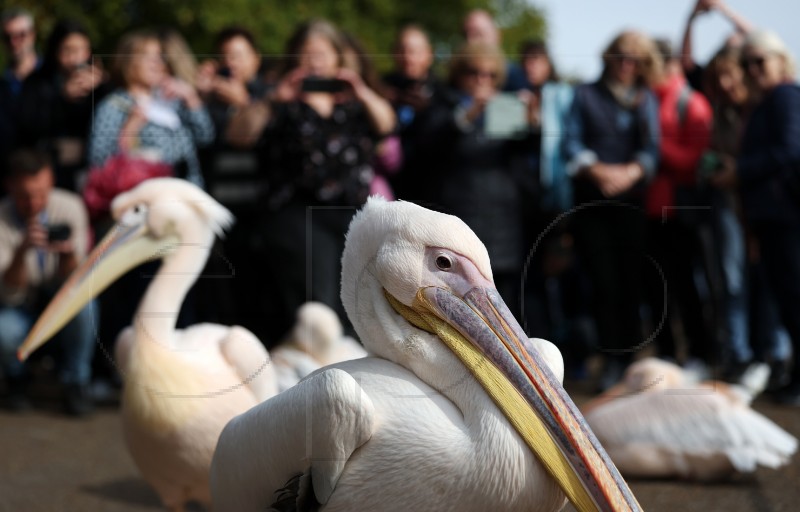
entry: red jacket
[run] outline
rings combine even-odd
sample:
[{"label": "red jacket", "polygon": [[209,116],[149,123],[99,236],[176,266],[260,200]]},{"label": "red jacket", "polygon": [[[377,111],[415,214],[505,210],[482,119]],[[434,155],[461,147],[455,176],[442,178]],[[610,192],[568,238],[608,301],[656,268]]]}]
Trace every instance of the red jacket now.
[{"label": "red jacket", "polygon": [[[679,112],[679,99],[684,88],[688,86],[683,75],[675,75],[653,89],[660,103],[659,112],[661,135],[659,168],[656,175],[650,184],[647,194],[646,209],[648,216],[662,218],[664,207],[675,207],[675,185],[696,185],[696,170],[701,156],[709,148],[713,115],[710,105],[703,95],[694,91],[690,93],[682,121]],[[674,208],[667,208],[666,216],[674,216]]]}]

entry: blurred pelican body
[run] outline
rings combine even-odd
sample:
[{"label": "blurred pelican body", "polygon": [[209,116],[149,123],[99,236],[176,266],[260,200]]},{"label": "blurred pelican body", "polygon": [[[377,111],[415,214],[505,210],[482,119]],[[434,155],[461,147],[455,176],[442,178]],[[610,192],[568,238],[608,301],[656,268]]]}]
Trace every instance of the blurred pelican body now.
[{"label": "blurred pelican body", "polygon": [[677,365],[649,357],[630,366],[621,382],[582,408],[587,421],[621,472],[626,476],[645,477],[671,477],[696,480],[714,480],[730,476],[736,472],[752,472],[759,466],[776,469],[786,464],[797,448],[797,439],[749,406],[753,396],[746,388],[715,381],[699,383]]},{"label": "blurred pelican body", "polygon": [[319,368],[340,362],[367,357],[367,352],[356,340],[344,335],[342,325],[337,315],[330,307],[318,302],[309,302],[298,308],[297,321],[289,338],[282,344],[271,351],[279,391],[283,391],[293,386]]}]

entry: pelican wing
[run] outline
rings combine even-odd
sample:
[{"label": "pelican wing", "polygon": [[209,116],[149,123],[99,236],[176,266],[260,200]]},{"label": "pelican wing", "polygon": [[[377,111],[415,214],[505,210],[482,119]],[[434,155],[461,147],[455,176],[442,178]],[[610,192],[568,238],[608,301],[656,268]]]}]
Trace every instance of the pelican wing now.
[{"label": "pelican wing", "polygon": [[228,511],[250,511],[262,510],[275,501],[275,492],[284,487],[289,480],[310,470],[313,491],[317,501],[323,505],[328,501],[345,466],[353,452],[369,440],[373,431],[374,407],[370,399],[350,374],[338,369],[328,369],[315,374],[295,386],[260,404],[229,422],[221,436],[212,462],[211,483],[215,510]]},{"label": "pelican wing", "polygon": [[797,440],[767,418],[752,409],[731,402],[729,398],[710,389],[675,389],[643,393],[614,399],[588,412],[586,418],[591,427],[623,473],[645,476],[697,475],[696,470],[688,467],[692,461],[725,457],[736,470],[744,472],[752,471],[759,465],[776,468],[786,463],[797,447]]},{"label": "pelican wing", "polygon": [[277,386],[274,369],[268,353],[259,339],[247,329],[239,326],[233,326],[228,331],[225,337],[220,340],[220,350],[226,361],[234,367],[238,375],[254,394],[258,400],[262,401],[277,394]]}]

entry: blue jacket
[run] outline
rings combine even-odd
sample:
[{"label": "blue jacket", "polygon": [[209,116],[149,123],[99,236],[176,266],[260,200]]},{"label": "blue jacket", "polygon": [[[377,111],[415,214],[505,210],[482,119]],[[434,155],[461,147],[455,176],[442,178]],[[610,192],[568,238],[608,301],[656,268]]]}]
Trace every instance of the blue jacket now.
[{"label": "blue jacket", "polygon": [[[564,149],[567,160],[567,173],[574,177],[581,168],[599,162],[614,164],[635,161],[642,165],[646,178],[632,189],[615,198],[642,204],[644,183],[654,175],[658,161],[660,132],[657,100],[649,90],[644,90],[642,98],[635,109],[629,109],[620,105],[603,82],[599,81],[576,88],[574,101],[567,119]],[[598,187],[587,179],[576,177],[573,184],[576,204],[604,198]]]},{"label": "blue jacket", "polygon": [[800,87],[795,84],[784,84],[773,89],[755,108],[745,128],[737,164],[737,170],[744,211],[748,219],[757,221],[800,222]]},{"label": "blue jacket", "polygon": [[548,82],[542,87],[541,112],[541,148],[539,162],[539,174],[542,193],[541,206],[548,211],[565,211],[572,207],[573,202],[571,181],[566,171],[566,162],[563,151],[563,143],[566,119],[573,101],[574,89],[571,85],[555,82]]}]

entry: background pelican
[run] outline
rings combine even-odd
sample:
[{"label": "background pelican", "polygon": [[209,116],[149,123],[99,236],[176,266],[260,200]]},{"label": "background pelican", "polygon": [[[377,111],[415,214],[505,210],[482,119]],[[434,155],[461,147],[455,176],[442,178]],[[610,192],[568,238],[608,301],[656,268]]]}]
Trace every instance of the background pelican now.
[{"label": "background pelican", "polygon": [[183,180],[165,178],[145,181],[134,189],[115,198],[111,208],[118,223],[69,279],[39,319],[18,354],[22,359],[46,341],[88,301],[121,275],[147,259],[160,258],[164,260],[141,301],[130,328],[120,335],[116,349],[117,360],[124,380],[121,414],[125,439],[131,454],[142,475],[155,489],[168,509],[179,511],[188,500],[210,503],[208,476],[213,451],[220,433],[228,420],[277,392],[267,352],[259,341],[245,328],[202,324],[181,331],[174,328],[182,301],[204,266],[215,236],[233,221],[231,214],[199,188]]},{"label": "background pelican", "polygon": [[658,359],[649,358],[635,363],[627,370],[623,381],[583,407],[587,420],[617,466],[625,475],[644,477],[674,477],[703,480],[716,479],[730,475],[736,471],[751,472],[759,465],[776,468],[786,464],[797,448],[797,440],[764,416],[748,407],[753,394],[743,387],[717,382],[697,383],[678,366]]},{"label": "background pelican", "polygon": [[413,204],[371,199],[351,224],[343,256],[342,299],[350,319],[371,357],[340,363],[318,371],[295,386],[232,420],[222,433],[212,465],[212,493],[217,510],[243,512],[266,510],[272,504],[282,511],[320,504],[325,512],[351,510],[553,511],[563,507],[565,492],[581,510],[639,510],[637,503],[593,438],[558,382],[562,368],[559,351],[546,341],[530,342],[494,290],[487,250],[463,222],[454,217],[429,211]]},{"label": "background pelican", "polygon": [[343,334],[343,328],[338,316],[331,308],[320,302],[308,302],[298,309],[296,323],[290,335],[286,341],[270,351],[276,375],[279,390],[283,391],[295,385],[302,379],[321,367],[335,363],[365,357],[368,353],[357,341]]}]

